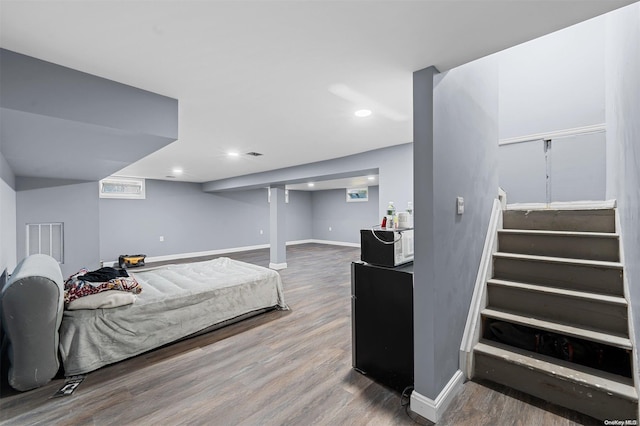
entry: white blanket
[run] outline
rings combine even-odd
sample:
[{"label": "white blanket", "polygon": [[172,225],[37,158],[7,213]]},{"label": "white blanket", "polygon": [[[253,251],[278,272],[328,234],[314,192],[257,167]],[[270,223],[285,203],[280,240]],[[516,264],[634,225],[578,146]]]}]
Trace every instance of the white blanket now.
[{"label": "white blanket", "polygon": [[60,331],[60,352],[66,376],[82,374],[169,343],[214,325],[250,312],[272,307],[287,309],[284,299],[281,279],[278,273],[266,268],[226,258],[219,258],[210,261],[168,266],[133,274],[143,289],[134,304],[110,309],[65,311]]}]

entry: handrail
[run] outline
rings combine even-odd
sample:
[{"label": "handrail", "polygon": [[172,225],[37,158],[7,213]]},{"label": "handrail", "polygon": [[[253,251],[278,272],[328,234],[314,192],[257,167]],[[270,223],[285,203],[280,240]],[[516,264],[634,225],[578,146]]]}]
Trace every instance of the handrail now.
[{"label": "handrail", "polygon": [[493,203],[491,215],[486,236],[481,260],[476,278],[473,294],[462,339],[459,355],[459,368],[465,375],[468,379],[472,377],[473,371],[472,353],[474,346],[478,343],[480,335],[480,312],[487,306],[486,289],[486,283],[493,273],[493,267],[492,256],[497,250],[497,230],[502,228],[502,212],[500,200],[495,199]]}]

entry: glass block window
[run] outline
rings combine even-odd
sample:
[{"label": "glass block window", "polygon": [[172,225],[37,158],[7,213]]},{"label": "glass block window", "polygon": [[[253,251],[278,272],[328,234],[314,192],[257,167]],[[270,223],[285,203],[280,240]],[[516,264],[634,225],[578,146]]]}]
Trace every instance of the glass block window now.
[{"label": "glass block window", "polygon": [[46,254],[51,256],[60,263],[64,263],[63,251],[63,223],[39,223],[35,224],[26,224],[26,245],[27,255],[36,254]]},{"label": "glass block window", "polygon": [[145,190],[145,179],[139,178],[132,178],[110,177],[104,179],[99,182],[99,194],[100,198],[140,199],[145,199],[146,195]]}]

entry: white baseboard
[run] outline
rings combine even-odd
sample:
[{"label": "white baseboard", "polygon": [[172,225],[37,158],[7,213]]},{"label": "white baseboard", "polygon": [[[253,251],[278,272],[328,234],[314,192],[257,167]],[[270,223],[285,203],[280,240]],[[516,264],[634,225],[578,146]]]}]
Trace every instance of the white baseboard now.
[{"label": "white baseboard", "polygon": [[288,267],[286,262],[282,263],[271,263],[269,264],[269,268],[275,270],[280,270],[285,269]]},{"label": "white baseboard", "polygon": [[[208,256],[220,255],[224,254],[270,248],[270,244],[260,244],[262,245],[242,246],[238,247],[197,252],[183,253],[169,255],[146,257],[145,260],[146,263],[155,262],[160,262],[199,257]],[[313,243],[354,247],[360,247],[360,244],[344,242],[322,240],[310,239],[300,240],[290,241],[285,244],[288,246]],[[101,266],[118,266],[118,260],[113,261],[103,261]]]},{"label": "white baseboard", "polygon": [[414,412],[431,421],[437,423],[444,413],[452,400],[462,389],[465,379],[462,370],[457,370],[438,396],[433,400],[420,394],[414,390],[411,395],[410,404],[410,409]]},{"label": "white baseboard", "polygon": [[354,247],[358,248],[360,247],[360,243],[343,242],[338,241],[322,240],[312,239],[314,240],[305,240],[311,243],[334,245],[339,246]]}]

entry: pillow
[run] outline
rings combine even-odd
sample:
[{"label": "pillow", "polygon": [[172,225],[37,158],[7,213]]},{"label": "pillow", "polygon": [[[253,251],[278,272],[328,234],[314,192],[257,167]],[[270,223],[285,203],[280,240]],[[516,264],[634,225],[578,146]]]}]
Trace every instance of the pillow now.
[{"label": "pillow", "polygon": [[106,291],[81,297],[70,302],[66,307],[67,310],[98,309],[113,308],[134,303],[136,299],[136,295],[129,292],[117,290],[110,290]]}]

